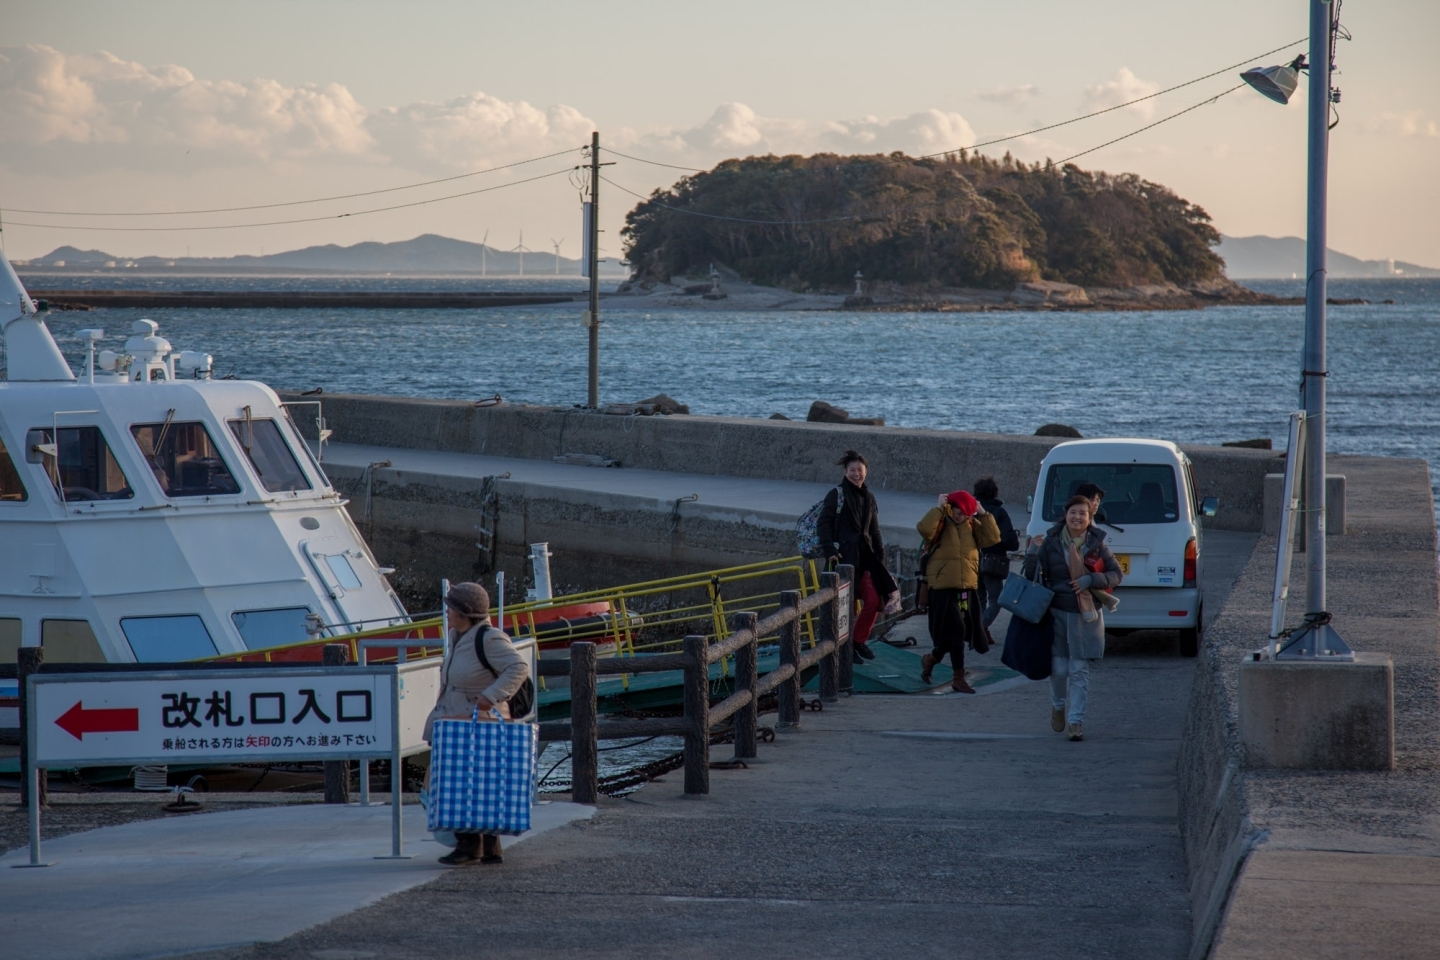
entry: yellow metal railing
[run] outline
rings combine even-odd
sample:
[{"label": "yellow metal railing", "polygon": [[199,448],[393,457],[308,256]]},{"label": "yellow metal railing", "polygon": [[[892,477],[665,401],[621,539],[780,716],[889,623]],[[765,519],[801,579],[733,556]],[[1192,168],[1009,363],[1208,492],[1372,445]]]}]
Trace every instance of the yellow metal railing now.
[{"label": "yellow metal railing", "polygon": [[[730,634],[729,616],[742,610],[763,615],[779,608],[781,589],[796,589],[804,598],[820,588],[816,561],[798,556],[525,602],[504,608],[504,620],[517,638],[536,637],[540,642],[585,640],[614,646],[615,656],[629,656],[673,646],[688,634],[704,634],[717,641]],[[347,643],[352,662],[359,662],[360,640],[396,637],[402,629],[410,640],[439,638],[441,619],[432,618],[397,627],[386,627],[209,659],[227,661],[293,662],[307,658],[317,645]],[[606,611],[572,621],[544,617],[546,610],[597,605]],[[817,641],[815,617],[807,613],[802,620],[802,643],[812,648]],[[755,583],[768,578],[780,580],[778,590]],[[438,655],[438,649],[421,649],[415,659]],[[371,657],[370,662],[383,663],[394,657]],[[396,638],[396,647],[406,646],[406,639]],[[728,675],[728,658],[721,670]]]}]

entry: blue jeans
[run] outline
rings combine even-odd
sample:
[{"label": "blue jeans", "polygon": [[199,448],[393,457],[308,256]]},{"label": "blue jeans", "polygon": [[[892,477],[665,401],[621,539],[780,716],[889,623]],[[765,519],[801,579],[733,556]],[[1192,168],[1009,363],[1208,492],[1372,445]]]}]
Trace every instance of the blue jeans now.
[{"label": "blue jeans", "polygon": [[999,597],[1004,585],[1005,579],[999,577],[981,576],[980,580],[986,603],[983,613],[982,620],[986,627],[991,626],[1001,610],[999,603]]},{"label": "blue jeans", "polygon": [[1055,710],[1065,709],[1067,723],[1083,723],[1087,703],[1090,660],[1052,656],[1052,670],[1050,678],[1052,706]]}]

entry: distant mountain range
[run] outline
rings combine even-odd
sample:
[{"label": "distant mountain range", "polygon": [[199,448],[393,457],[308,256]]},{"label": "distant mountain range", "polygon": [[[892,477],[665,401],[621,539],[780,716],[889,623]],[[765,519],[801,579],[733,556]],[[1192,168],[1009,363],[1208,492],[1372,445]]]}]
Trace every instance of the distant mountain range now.
[{"label": "distant mountain range", "polygon": [[[253,270],[428,274],[487,274],[497,276],[554,276],[558,270],[560,276],[580,276],[580,261],[541,251],[504,251],[465,241],[429,234],[405,241],[388,243],[366,242],[346,247],[331,244],[260,256],[203,257],[120,257],[98,250],[82,250],[69,245],[60,247],[44,256],[14,263],[20,269],[104,269],[183,270],[187,272]],[[628,275],[628,271],[612,261],[601,263],[601,274]]]},{"label": "distant mountain range", "polygon": [[[1306,273],[1306,241],[1298,237],[1271,238],[1266,236],[1232,237],[1222,235],[1222,241],[1215,251],[1226,261],[1226,275],[1232,279],[1266,279],[1303,278]],[[1395,276],[1416,277],[1440,277],[1440,270],[1401,261],[1379,260],[1362,260],[1331,249],[1327,251],[1327,275],[1331,278],[1362,278]]]},{"label": "distant mountain range", "polygon": [[[388,243],[366,242],[344,247],[332,244],[267,255],[212,258],[190,257],[120,257],[101,251],[62,246],[44,256],[14,263],[18,268],[78,270],[114,269],[173,270],[193,273],[242,271],[329,272],[427,274],[481,274],[500,276],[554,276],[558,260],[553,252],[502,250],[428,233],[406,241]],[[1297,237],[1223,237],[1216,251],[1225,259],[1227,275],[1233,279],[1259,279],[1303,277],[1305,270],[1305,240]],[[1440,270],[1402,261],[1362,260],[1330,249],[1327,261],[1330,278],[1357,278],[1395,276],[1440,277]],[[580,276],[580,261],[560,256],[558,266],[561,276]],[[626,276],[629,271],[613,260],[601,263],[601,275]]]}]

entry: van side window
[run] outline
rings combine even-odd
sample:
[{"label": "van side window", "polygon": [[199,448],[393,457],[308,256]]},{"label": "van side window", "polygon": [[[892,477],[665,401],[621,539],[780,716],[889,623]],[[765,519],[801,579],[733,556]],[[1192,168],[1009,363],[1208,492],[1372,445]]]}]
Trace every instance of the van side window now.
[{"label": "van side window", "polygon": [[40,453],[40,460],[61,499],[68,502],[131,499],[135,495],[98,426],[40,428],[29,431],[26,442],[37,448],[54,446]]},{"label": "van side window", "polygon": [[1053,523],[1063,518],[1064,505],[1083,482],[1093,482],[1106,492],[1101,506],[1107,522],[1121,525],[1132,524],[1173,523],[1179,520],[1177,488],[1174,469],[1168,464],[1052,464],[1046,480],[1042,517]]},{"label": "van side window", "polygon": [[131,431],[142,454],[154,474],[156,480],[167,497],[180,497],[237,494],[240,488],[221,457],[203,423],[196,421],[133,425]]},{"label": "van side window", "polygon": [[283,437],[276,422],[271,419],[238,419],[229,421],[229,427],[245,453],[266,491],[275,492],[309,490],[312,486]]},{"label": "van side window", "polygon": [[12,459],[4,443],[3,437],[0,437],[0,501],[24,501],[28,499],[28,495]]}]

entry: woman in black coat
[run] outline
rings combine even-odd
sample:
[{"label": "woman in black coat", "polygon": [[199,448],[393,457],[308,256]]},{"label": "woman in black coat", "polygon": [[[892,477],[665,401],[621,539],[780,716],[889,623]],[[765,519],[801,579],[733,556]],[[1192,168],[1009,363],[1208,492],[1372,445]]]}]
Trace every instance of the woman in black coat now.
[{"label": "woman in black coat", "polygon": [[837,462],[844,470],[844,478],[839,486],[827,493],[818,523],[819,540],[830,562],[853,565],[856,577],[855,594],[862,606],[853,624],[852,633],[855,654],[863,659],[875,658],[867,645],[873,625],[881,610],[883,596],[885,609],[899,610],[899,587],[885,565],[885,550],[878,520],[878,505],[866,482],[868,463],[857,451],[848,450]]},{"label": "woman in black coat", "polygon": [[1091,499],[1078,495],[1067,501],[1064,520],[1033,540],[1028,549],[1023,573],[1027,578],[1037,579],[1055,593],[1048,609],[1054,625],[1051,674],[1052,730],[1068,733],[1070,741],[1083,740],[1083,723],[1088,697],[1089,664],[1104,657],[1104,628],[1103,607],[1114,603],[1113,598],[1098,599],[1096,595],[1121,584],[1122,576],[1118,563],[1104,540],[1106,535],[1091,524]]}]

